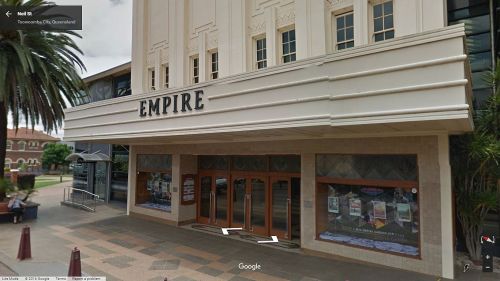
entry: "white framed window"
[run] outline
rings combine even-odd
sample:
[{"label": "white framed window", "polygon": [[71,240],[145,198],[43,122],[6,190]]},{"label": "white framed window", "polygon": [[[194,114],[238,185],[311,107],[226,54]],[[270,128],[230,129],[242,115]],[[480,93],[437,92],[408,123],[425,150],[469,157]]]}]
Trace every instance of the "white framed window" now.
[{"label": "white framed window", "polygon": [[334,36],[335,40],[335,44],[336,50],[340,50],[348,48],[354,47],[354,33],[353,16],[353,12],[351,11],[346,13],[335,16],[334,24],[336,33]]},{"label": "white framed window", "polygon": [[196,84],[199,83],[199,58],[198,56],[195,56],[191,57],[191,80],[192,84]]},{"label": "white framed window", "polygon": [[256,54],[255,61],[255,65],[256,69],[262,69],[267,67],[267,54],[266,37],[261,37],[263,38],[259,38],[255,39],[255,50]]},{"label": "white framed window", "polygon": [[17,163],[18,167],[22,165],[26,162],[23,158],[19,158],[17,161]]},{"label": "white framed window", "polygon": [[22,150],[21,151],[25,150],[26,144],[26,142],[24,141],[19,141],[18,144],[18,150]]},{"label": "white framed window", "polygon": [[4,167],[7,168],[11,169],[9,168],[11,168],[12,160],[8,158],[6,158],[5,161]]},{"label": "white framed window", "polygon": [[212,79],[213,80],[218,78],[218,51],[216,50],[209,53],[210,55],[210,79]]},{"label": "white framed window", "polygon": [[169,88],[169,65],[167,64],[165,64],[163,68],[163,69],[164,74],[163,72],[164,81],[163,82],[164,88]]},{"label": "white framed window", "polygon": [[149,85],[150,90],[153,91],[157,88],[154,87],[156,86],[155,82],[155,70],[154,68],[150,68],[148,71]]},{"label": "white framed window", "polygon": [[376,42],[382,41],[394,38],[395,32],[394,28],[393,13],[393,1],[377,2],[373,4],[373,41]]},{"label": "white framed window", "polygon": [[281,62],[284,63],[292,62],[296,60],[296,44],[295,29],[291,29],[289,30],[283,31],[281,34]]},{"label": "white framed window", "polygon": [[7,150],[11,150],[12,148],[12,141],[8,140],[7,141],[6,148]]}]

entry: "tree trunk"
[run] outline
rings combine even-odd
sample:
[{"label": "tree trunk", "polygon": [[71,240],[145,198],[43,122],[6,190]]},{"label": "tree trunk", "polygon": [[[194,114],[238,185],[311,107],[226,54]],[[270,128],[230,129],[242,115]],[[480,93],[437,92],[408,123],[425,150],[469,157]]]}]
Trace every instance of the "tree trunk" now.
[{"label": "tree trunk", "polygon": [[7,111],[5,102],[1,101],[0,102],[0,179],[4,179],[4,171],[6,154],[7,136]]}]

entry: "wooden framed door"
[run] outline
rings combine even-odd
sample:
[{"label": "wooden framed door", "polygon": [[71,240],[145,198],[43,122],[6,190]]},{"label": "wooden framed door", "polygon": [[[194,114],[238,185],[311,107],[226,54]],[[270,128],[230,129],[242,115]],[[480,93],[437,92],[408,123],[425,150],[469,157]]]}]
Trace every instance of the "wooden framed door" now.
[{"label": "wooden framed door", "polygon": [[250,182],[248,184],[247,194],[248,196],[247,211],[248,231],[258,234],[267,236],[269,233],[269,211],[268,213],[269,205],[269,196],[268,177],[262,176],[250,176],[246,179]]},{"label": "wooden framed door", "polygon": [[269,192],[270,224],[270,235],[275,235],[283,239],[291,239],[291,177],[283,177],[273,176],[270,177]]},{"label": "wooden framed door", "polygon": [[197,202],[198,206],[198,222],[201,223],[215,225],[223,227],[227,227],[229,224],[229,191],[228,178],[227,174],[212,172],[201,172],[199,177],[198,188],[198,198]]},{"label": "wooden framed door", "polygon": [[248,187],[248,181],[247,177],[243,176],[231,176],[231,202],[230,215],[231,227],[240,227],[247,230],[247,215],[248,197],[247,193]]}]

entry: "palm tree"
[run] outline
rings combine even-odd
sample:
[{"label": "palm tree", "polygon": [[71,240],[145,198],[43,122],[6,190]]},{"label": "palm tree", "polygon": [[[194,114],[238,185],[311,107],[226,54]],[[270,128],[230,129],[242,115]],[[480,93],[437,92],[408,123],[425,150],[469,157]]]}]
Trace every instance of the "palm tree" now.
[{"label": "palm tree", "polygon": [[[21,119],[25,120],[26,126],[31,125],[32,129],[37,124],[42,124],[45,131],[50,132],[60,127],[64,118],[64,109],[69,105],[73,106],[78,102],[83,83],[77,68],[82,72],[86,68],[77,54],[83,54],[70,36],[82,37],[73,31],[57,31],[35,30],[0,30],[0,168],[0,180],[4,178],[4,170],[6,151],[7,119],[10,113],[12,118],[14,126],[17,130]],[[0,6],[20,6],[34,8],[40,11],[48,8],[47,5],[53,5],[53,3],[42,0],[0,0]]]},{"label": "palm tree", "polygon": [[456,195],[457,216],[460,223],[465,240],[466,247],[472,260],[476,262],[480,260],[481,252],[480,236],[483,235],[483,226],[487,215],[490,210],[498,208],[500,197],[500,140],[499,136],[500,126],[500,61],[498,61],[496,70],[492,71],[487,79],[495,90],[493,94],[488,100],[485,107],[481,110],[476,110],[474,116],[475,130],[470,134],[455,136],[450,139],[451,149],[451,162],[453,177],[453,184]]}]

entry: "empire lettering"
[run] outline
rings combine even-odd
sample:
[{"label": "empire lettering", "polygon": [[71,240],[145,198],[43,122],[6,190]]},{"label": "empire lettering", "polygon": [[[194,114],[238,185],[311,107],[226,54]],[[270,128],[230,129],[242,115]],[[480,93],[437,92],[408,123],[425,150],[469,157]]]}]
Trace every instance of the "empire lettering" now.
[{"label": "empire lettering", "polygon": [[197,90],[192,93],[188,93],[176,94],[167,96],[160,98],[156,98],[145,100],[141,100],[139,103],[139,117],[166,115],[171,112],[174,113],[183,112],[187,112],[200,110],[204,108],[203,99],[204,90]]}]

